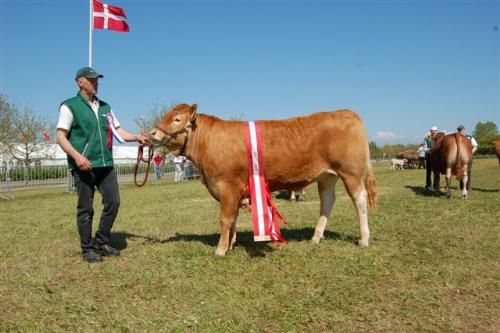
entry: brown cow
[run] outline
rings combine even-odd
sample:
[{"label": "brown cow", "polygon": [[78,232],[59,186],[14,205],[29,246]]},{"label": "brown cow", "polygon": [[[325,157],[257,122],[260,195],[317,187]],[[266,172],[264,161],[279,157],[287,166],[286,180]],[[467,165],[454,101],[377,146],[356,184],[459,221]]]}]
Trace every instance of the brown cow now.
[{"label": "brown cow", "polygon": [[498,159],[499,163],[500,166],[500,140],[495,140],[493,141],[492,142],[493,146],[494,144],[495,153]]},{"label": "brown cow", "polygon": [[[434,190],[438,192],[440,184],[440,174],[446,174],[446,193],[448,197],[451,197],[451,191],[450,187],[451,181],[451,174],[455,175],[457,180],[466,184],[468,177],[468,170],[470,170],[472,166],[472,146],[466,137],[458,133],[454,133],[446,135],[440,131],[435,138],[436,142],[430,152],[431,163],[434,175]],[[462,192],[462,198],[467,199],[467,189],[464,185]]]},{"label": "brown cow", "polygon": [[[370,161],[368,142],[365,128],[359,116],[348,109],[334,112],[323,112],[304,117],[299,117],[278,121],[258,121],[261,130],[265,176],[270,191],[285,190],[293,190],[317,181],[320,198],[320,216],[311,242],[318,244],[323,236],[328,217],[335,201],[335,186],[339,178],[343,180],[344,185],[356,208],[359,220],[360,238],[357,245],[368,246],[369,236],[367,209],[368,204],[373,208],[376,204],[376,190],[375,179]],[[215,254],[223,256],[229,249],[233,249],[236,239],[236,221],[241,200],[247,196],[246,186],[249,176],[247,155],[244,131],[245,123],[240,121],[225,121],[213,116],[196,113],[197,105],[180,104],[167,113],[150,133],[151,141],[163,144],[176,155],[186,155],[199,169],[203,182],[212,196],[220,202],[220,215],[221,235]]]},{"label": "brown cow", "polygon": [[408,167],[413,168],[417,168],[418,166],[419,158],[418,153],[414,150],[406,150],[403,152],[401,152],[396,155],[398,159],[406,159],[407,161]]}]

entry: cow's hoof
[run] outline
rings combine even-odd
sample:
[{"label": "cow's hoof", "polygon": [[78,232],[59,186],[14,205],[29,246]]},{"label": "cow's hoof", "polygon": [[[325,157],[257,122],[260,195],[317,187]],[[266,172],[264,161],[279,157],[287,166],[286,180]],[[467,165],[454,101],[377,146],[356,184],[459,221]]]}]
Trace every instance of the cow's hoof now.
[{"label": "cow's hoof", "polygon": [[357,245],[362,248],[370,246],[369,245],[369,244],[368,240],[361,240],[361,239],[357,241]]},{"label": "cow's hoof", "polygon": [[312,243],[317,245],[318,244],[320,243],[321,239],[321,237],[313,236],[313,238],[311,240]]},{"label": "cow's hoof", "polygon": [[227,251],[225,250],[216,249],[215,253],[216,255],[222,257],[223,255],[224,257]]},{"label": "cow's hoof", "polygon": [[468,198],[467,194],[464,194],[462,197],[463,200],[466,200]]}]

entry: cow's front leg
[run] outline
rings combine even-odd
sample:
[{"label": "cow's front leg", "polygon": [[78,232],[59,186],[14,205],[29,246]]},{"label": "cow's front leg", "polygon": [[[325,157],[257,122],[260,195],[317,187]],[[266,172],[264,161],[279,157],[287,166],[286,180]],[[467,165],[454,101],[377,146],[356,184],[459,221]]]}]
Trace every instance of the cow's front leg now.
[{"label": "cow's front leg", "polygon": [[237,210],[235,219],[230,229],[229,240],[229,250],[233,250],[235,248],[236,240],[236,221],[238,216],[239,210]]},{"label": "cow's front leg", "polygon": [[236,219],[238,214],[239,202],[238,197],[230,195],[230,193],[226,193],[226,195],[220,199],[220,220],[221,232],[219,242],[215,253],[220,256],[224,256],[229,248],[233,246],[236,239],[236,232],[235,227]]}]

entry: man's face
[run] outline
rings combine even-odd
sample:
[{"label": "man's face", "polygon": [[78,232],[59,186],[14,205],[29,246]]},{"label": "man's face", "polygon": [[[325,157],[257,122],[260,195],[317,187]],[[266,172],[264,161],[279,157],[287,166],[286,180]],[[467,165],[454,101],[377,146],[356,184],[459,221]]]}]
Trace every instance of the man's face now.
[{"label": "man's face", "polygon": [[98,90],[98,78],[90,78],[82,77],[78,79],[78,85],[80,89],[89,95],[96,95]]},{"label": "man's face", "polygon": [[460,134],[464,136],[465,136],[466,130],[465,132],[465,128],[463,129],[462,129],[458,131],[459,133]]},{"label": "man's face", "polygon": [[436,136],[435,135],[437,134],[437,131],[435,130],[431,130],[431,136],[432,138]]}]

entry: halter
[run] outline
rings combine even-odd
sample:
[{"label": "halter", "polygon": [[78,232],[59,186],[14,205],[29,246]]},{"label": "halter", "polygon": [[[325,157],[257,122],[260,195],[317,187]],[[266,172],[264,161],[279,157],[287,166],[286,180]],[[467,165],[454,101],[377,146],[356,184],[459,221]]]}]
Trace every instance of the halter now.
[{"label": "halter", "polygon": [[166,136],[161,140],[161,144],[165,145],[165,142],[170,140],[180,134],[185,133],[186,133],[186,136],[185,136],[183,145],[180,151],[179,155],[184,155],[185,151],[188,141],[190,131],[194,126],[195,119],[190,119],[184,127],[176,131],[170,133],[165,130],[160,127],[162,126],[157,125],[156,128]]}]

